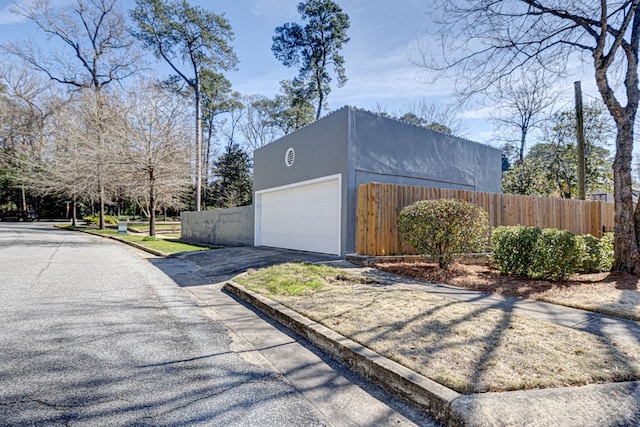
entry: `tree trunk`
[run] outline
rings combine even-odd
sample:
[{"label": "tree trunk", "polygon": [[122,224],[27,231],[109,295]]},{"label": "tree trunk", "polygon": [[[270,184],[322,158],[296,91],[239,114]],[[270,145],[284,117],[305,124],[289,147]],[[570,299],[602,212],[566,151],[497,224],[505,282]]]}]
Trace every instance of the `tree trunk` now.
[{"label": "tree trunk", "polygon": [[210,168],[211,148],[213,137],[213,118],[208,120],[207,127],[207,136],[205,148],[205,154],[203,158],[204,176],[203,175],[204,183],[204,191],[203,189],[204,196],[202,199],[202,207],[205,211],[207,208],[207,195],[210,191],[209,182],[211,182],[209,172],[210,174]]},{"label": "tree trunk", "polygon": [[[318,94],[318,105],[316,115],[316,120],[319,120],[321,116],[322,105],[324,101],[324,94],[322,86],[322,76],[321,78],[320,73],[317,69],[315,73],[315,74],[317,90]],[[325,65],[326,64],[322,64],[322,69],[324,69]]]},{"label": "tree trunk", "polygon": [[76,214],[77,204],[77,197],[75,193],[72,196],[71,204],[72,208],[71,210],[73,211],[71,213],[72,217],[72,226],[77,226]]},{"label": "tree trunk", "polygon": [[201,98],[199,82],[197,82],[194,89],[195,89],[196,129],[196,179],[195,210],[200,212],[201,208],[202,166],[202,145],[201,102]]},{"label": "tree trunk", "polygon": [[[637,45],[634,52],[626,51],[628,61],[624,83],[627,104],[624,108],[616,98],[613,90],[609,84],[607,73],[610,69],[603,52],[604,42],[593,53],[595,69],[596,84],[603,100],[616,124],[617,131],[615,159],[613,165],[614,197],[615,208],[614,225],[614,254],[613,271],[628,272],[636,275],[640,274],[639,230],[637,217],[634,213],[631,170],[633,148],[634,126],[640,98],[640,92],[638,86],[638,74]],[[633,5],[635,9],[634,25],[634,34],[640,22],[640,9]]]},{"label": "tree trunk", "polygon": [[318,95],[318,103],[316,115],[316,120],[319,120],[321,116],[322,105],[324,100],[323,93],[320,87],[319,86]]},{"label": "tree trunk", "polygon": [[525,129],[521,129],[521,135],[519,151],[519,159],[520,163],[523,163],[524,159],[524,151],[526,140],[527,130]]},{"label": "tree trunk", "polygon": [[99,200],[99,230],[105,230],[105,192],[103,154],[104,132],[102,118],[102,110],[101,93],[99,87],[94,87],[94,93],[96,105],[97,131],[97,161]]},{"label": "tree trunk", "polygon": [[613,270],[640,275],[640,254],[638,246],[638,214],[634,215],[632,192],[631,166],[633,143],[633,121],[621,120],[618,125],[616,140],[616,154],[613,166],[614,178],[615,221],[614,234],[614,257]]},{"label": "tree trunk", "polygon": [[150,187],[149,211],[149,236],[154,237],[156,236],[156,205],[155,188],[153,182]]},{"label": "tree trunk", "polygon": [[26,192],[24,182],[23,182],[21,186],[21,196],[22,210],[27,210],[26,197]]},{"label": "tree trunk", "polygon": [[105,202],[104,204],[105,192],[104,185],[102,181],[102,178],[99,178],[99,229],[104,231],[105,227]]}]

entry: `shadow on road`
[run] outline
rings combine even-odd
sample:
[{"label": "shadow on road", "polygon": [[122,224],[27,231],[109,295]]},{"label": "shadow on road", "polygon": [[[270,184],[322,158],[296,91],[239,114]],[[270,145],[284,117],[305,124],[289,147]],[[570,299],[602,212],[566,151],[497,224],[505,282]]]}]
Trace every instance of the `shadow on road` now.
[{"label": "shadow on road", "polygon": [[167,258],[154,258],[149,261],[161,270],[182,287],[198,286],[223,282],[251,269],[255,269],[288,262],[340,262],[340,258],[329,255],[273,248],[257,247],[226,247],[207,251],[194,252]]}]

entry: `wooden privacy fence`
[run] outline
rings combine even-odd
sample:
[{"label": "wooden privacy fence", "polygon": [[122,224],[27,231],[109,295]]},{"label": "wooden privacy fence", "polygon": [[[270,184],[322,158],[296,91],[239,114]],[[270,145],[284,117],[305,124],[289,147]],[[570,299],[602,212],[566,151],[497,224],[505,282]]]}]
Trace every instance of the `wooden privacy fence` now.
[{"label": "wooden privacy fence", "polygon": [[467,201],[482,207],[488,214],[491,227],[503,225],[521,225],[563,229],[579,234],[590,234],[601,238],[604,229],[613,231],[614,213],[614,204],[600,201],[585,201],[569,199],[539,197],[449,189],[374,183],[367,183],[359,186],[356,249],[357,254],[375,256],[411,254],[417,253],[411,246],[401,241],[397,228],[397,218],[402,208],[420,200],[426,200],[447,198]]}]

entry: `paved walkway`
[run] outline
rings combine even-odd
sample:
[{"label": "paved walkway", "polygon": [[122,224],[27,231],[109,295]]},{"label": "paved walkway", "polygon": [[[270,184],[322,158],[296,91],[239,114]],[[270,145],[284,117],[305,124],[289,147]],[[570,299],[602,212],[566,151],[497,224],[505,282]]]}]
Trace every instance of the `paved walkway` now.
[{"label": "paved walkway", "polygon": [[364,274],[374,276],[378,280],[391,284],[395,284],[418,289],[441,296],[476,305],[503,310],[519,316],[527,317],[587,332],[592,334],[601,336],[612,343],[619,343],[623,342],[640,345],[640,322],[604,315],[584,310],[538,301],[503,296],[460,288],[441,283],[421,281],[369,268],[363,268],[351,267],[345,264],[344,267],[357,269]]}]

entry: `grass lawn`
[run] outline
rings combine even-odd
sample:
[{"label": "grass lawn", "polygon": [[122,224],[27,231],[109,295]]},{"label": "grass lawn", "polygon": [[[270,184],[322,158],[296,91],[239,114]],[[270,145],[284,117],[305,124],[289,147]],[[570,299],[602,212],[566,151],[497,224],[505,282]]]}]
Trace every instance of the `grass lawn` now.
[{"label": "grass lawn", "polygon": [[120,240],[132,242],[145,247],[163,252],[167,254],[173,254],[183,252],[199,251],[212,249],[212,247],[182,242],[176,239],[162,238],[151,239],[150,236],[126,234],[117,234],[117,229],[108,228],[104,230],[100,230],[94,227],[84,227],[66,227],[68,228],[78,230],[87,231],[98,234],[112,236]]},{"label": "grass lawn", "polygon": [[404,285],[384,285],[369,281],[367,277],[324,266],[304,264],[284,264],[250,272],[234,279],[240,284],[278,302],[427,377],[461,393],[471,393],[568,386],[636,380],[640,379],[640,346],[617,343],[583,332],[515,315],[506,311],[456,301]]}]

